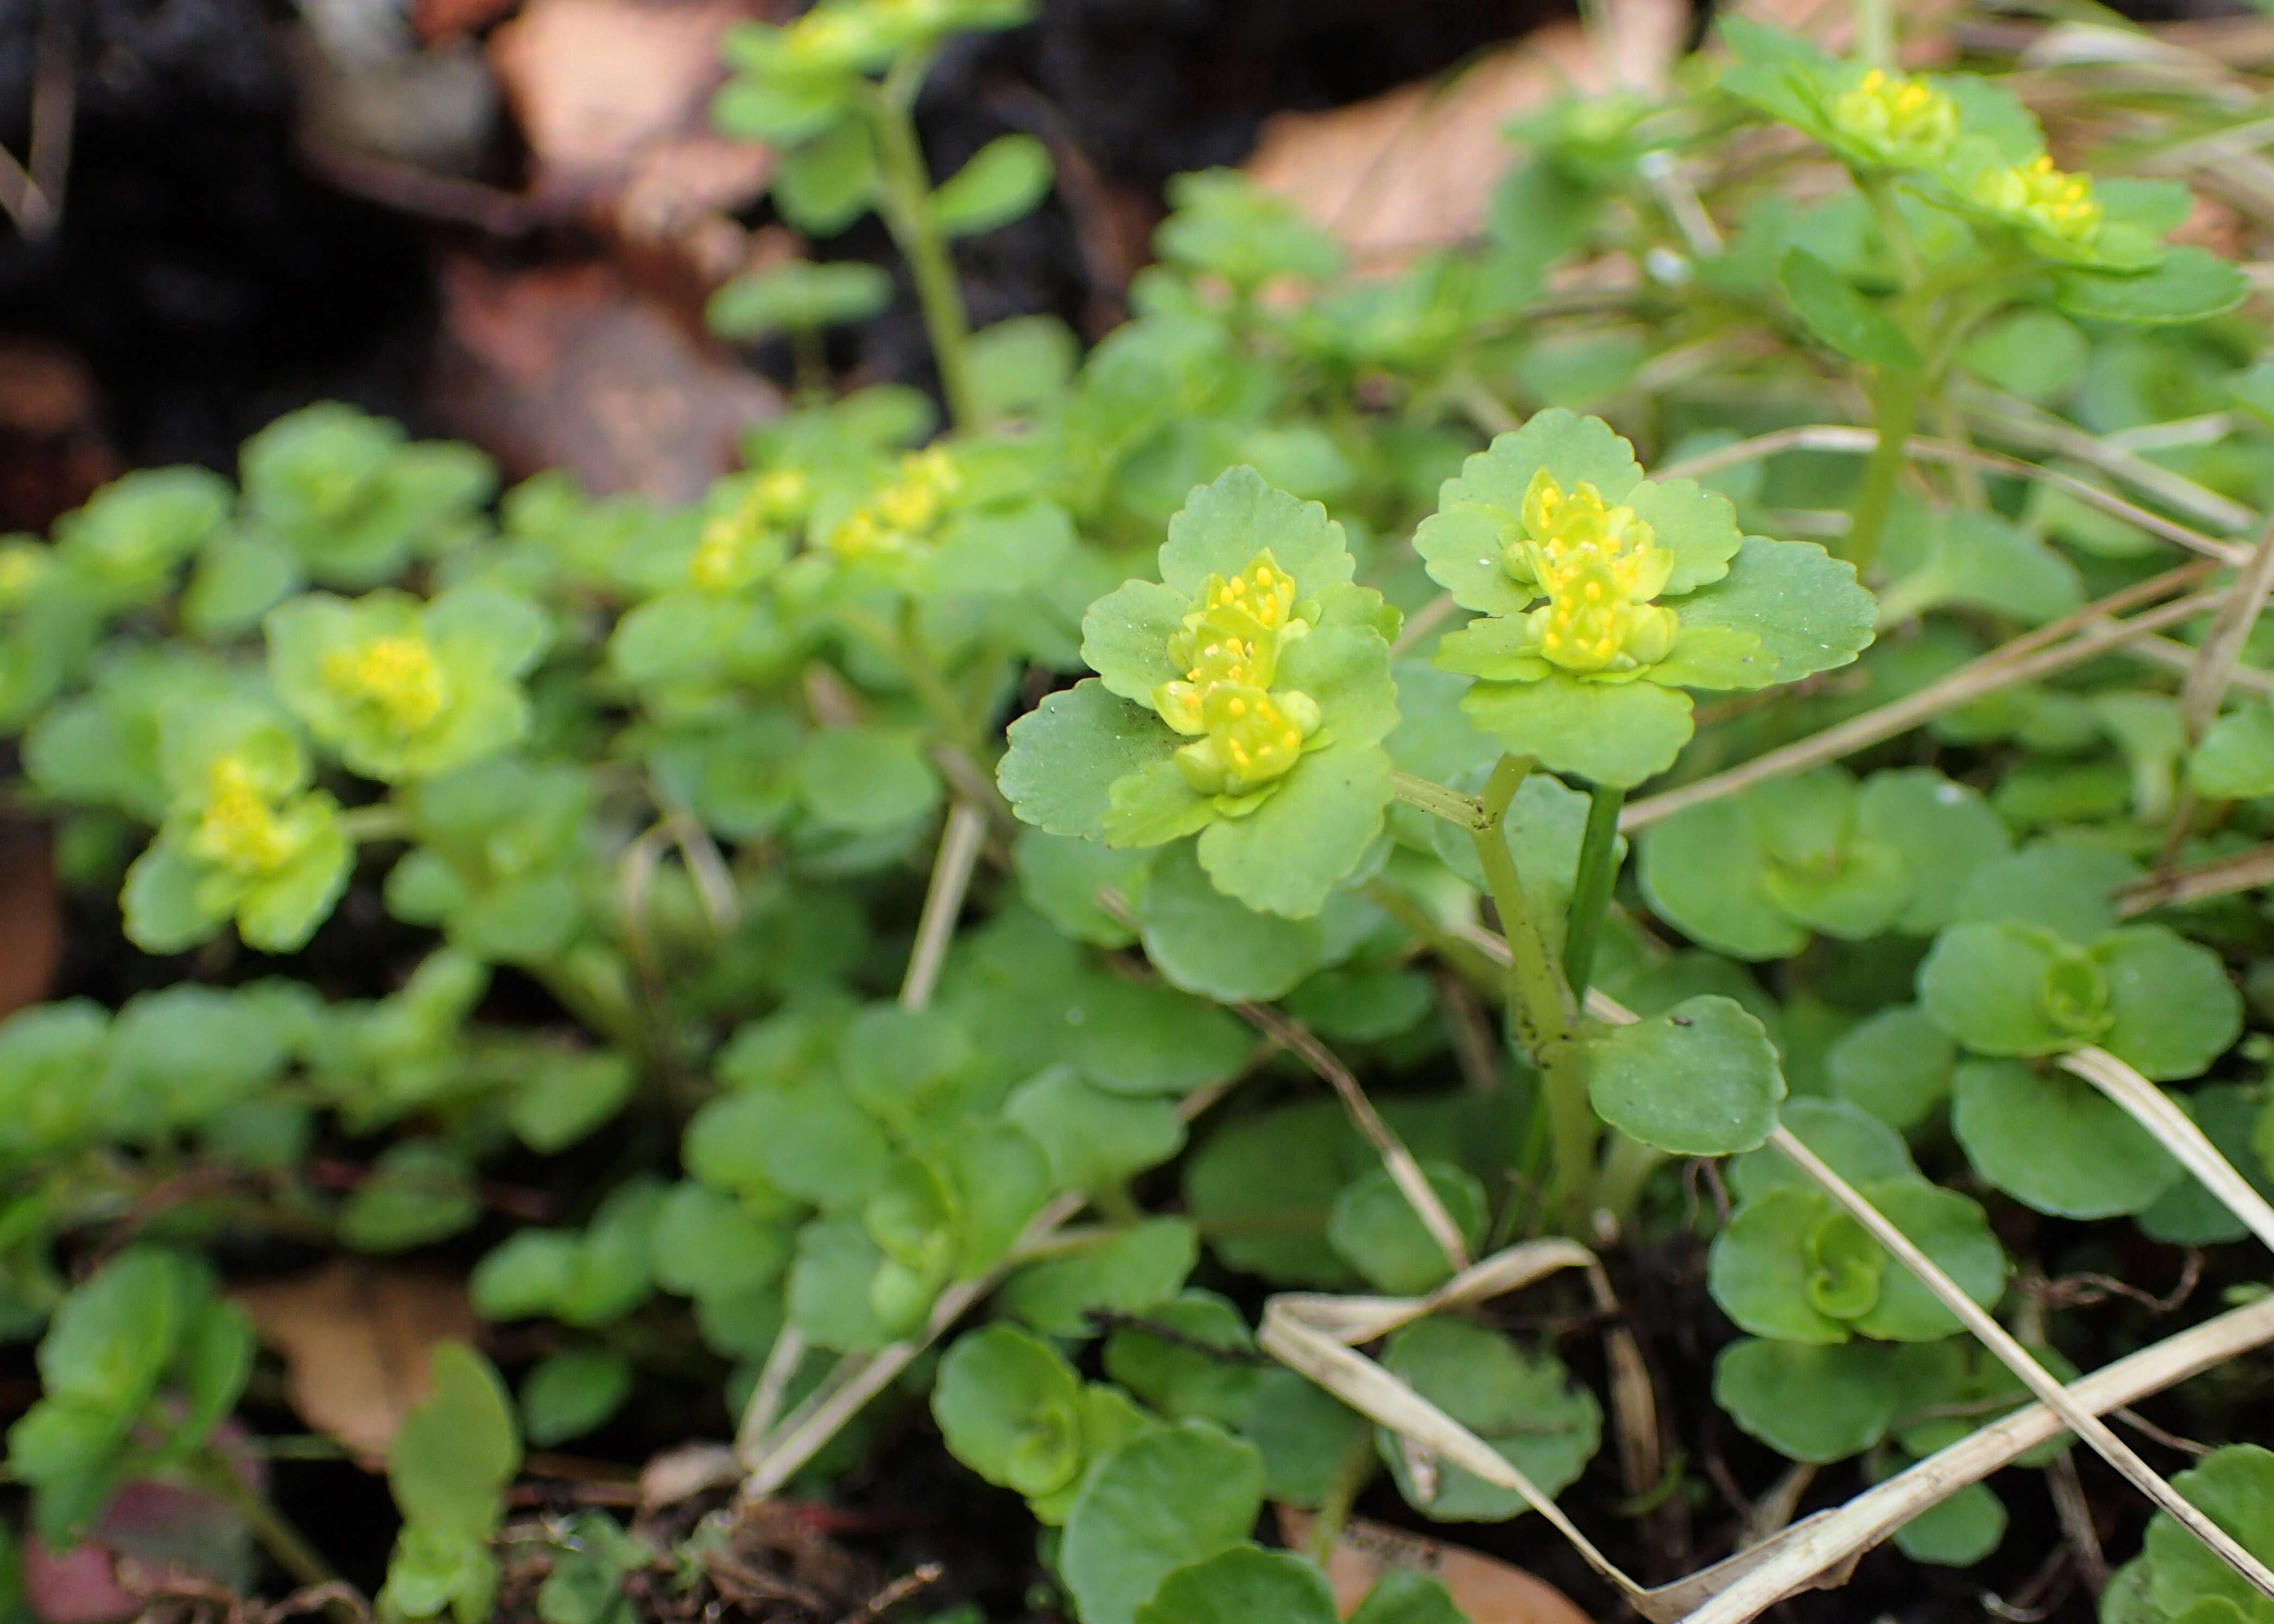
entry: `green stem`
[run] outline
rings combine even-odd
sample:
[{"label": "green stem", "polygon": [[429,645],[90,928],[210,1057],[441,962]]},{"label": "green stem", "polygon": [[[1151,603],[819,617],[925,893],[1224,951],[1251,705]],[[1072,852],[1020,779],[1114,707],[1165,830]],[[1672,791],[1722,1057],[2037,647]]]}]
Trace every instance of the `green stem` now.
[{"label": "green stem", "polygon": [[977,427],[980,416],[968,363],[969,327],[956,273],[931,207],[931,186],[911,114],[915,96],[930,62],[929,53],[917,53],[899,62],[866,104],[877,151],[880,184],[879,209],[894,242],[909,266],[952,420],[960,429]]},{"label": "green stem", "polygon": [[1572,1015],[1567,989],[1546,947],[1502,827],[1506,810],[1531,766],[1527,759],[1503,755],[1480,799],[1484,822],[1471,832],[1512,957],[1506,976],[1510,1007],[1518,1038],[1535,1064],[1545,1070],[1554,1054],[1571,1040]]},{"label": "green stem", "polygon": [[1506,996],[1503,971],[1485,951],[1449,931],[1417,899],[1393,885],[1376,879],[1365,887],[1367,897],[1415,936],[1477,993],[1498,1004]]},{"label": "green stem", "polygon": [[1402,771],[1393,772],[1393,790],[1397,800],[1472,831],[1478,828],[1484,816],[1482,804],[1475,798],[1425,778]]},{"label": "green stem", "polygon": [[1866,466],[1853,512],[1853,521],[1841,553],[1856,568],[1859,576],[1868,575],[1876,560],[1880,539],[1907,457],[1907,442],[1915,424],[1922,380],[1917,372],[1907,370],[1881,372],[1871,391],[1878,441]]},{"label": "green stem", "polygon": [[1593,1163],[1598,1125],[1588,1094],[1585,1050],[1576,1034],[1576,1012],[1563,974],[1547,951],[1501,823],[1530,766],[1529,760],[1504,755],[1480,797],[1487,823],[1472,833],[1510,951],[1508,981],[1510,1018],[1516,1034],[1541,1075],[1554,1158],[1548,1192],[1551,1210],[1567,1222],[1576,1222]]},{"label": "green stem", "polygon": [[267,1553],[301,1587],[312,1587],[339,1583],[339,1575],[318,1550],[268,1500],[249,1487],[228,1462],[209,1459],[199,1474],[206,1486],[240,1516]]},{"label": "green stem", "polygon": [[1670,1159],[1667,1153],[1621,1134],[1613,1134],[1595,1183],[1593,1205],[1599,1210],[1611,1214],[1623,1229],[1630,1225],[1650,1177]]},{"label": "green stem", "polygon": [[1377,1457],[1374,1428],[1362,1429],[1345,1450],[1335,1470],[1314,1521],[1306,1544],[1306,1553],[1310,1560],[1323,1568],[1339,1543],[1358,1497],[1376,1470]]},{"label": "green stem", "polygon": [[1541,1074],[1554,1159],[1548,1186],[1549,1211],[1575,1231],[1585,1233],[1586,1197],[1594,1175],[1600,1128],[1589,1092],[1585,1049],[1577,1041],[1567,1041]]},{"label": "green stem", "polygon": [[1895,64],[1894,11],[1890,0],[1856,0],[1857,52],[1860,59],[1871,65],[1891,69]]},{"label": "green stem", "polygon": [[403,809],[391,802],[383,801],[344,810],[337,815],[335,822],[341,831],[352,842],[406,839],[410,832],[409,819]]},{"label": "green stem", "polygon": [[1598,784],[1591,787],[1591,805],[1584,836],[1567,926],[1563,961],[1574,996],[1583,1003],[1591,981],[1601,926],[1609,903],[1618,868],[1616,847],[1619,819],[1625,798],[1624,787]]}]

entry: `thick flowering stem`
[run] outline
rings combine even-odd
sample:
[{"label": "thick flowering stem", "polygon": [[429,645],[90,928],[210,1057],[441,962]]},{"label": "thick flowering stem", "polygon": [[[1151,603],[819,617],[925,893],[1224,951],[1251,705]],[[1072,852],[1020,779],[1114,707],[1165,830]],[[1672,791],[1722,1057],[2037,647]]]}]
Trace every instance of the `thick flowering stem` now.
[{"label": "thick flowering stem", "polygon": [[1510,1014],[1516,1037],[1541,1074],[1554,1156],[1549,1192],[1549,1209],[1562,1218],[1573,1218],[1591,1177],[1599,1129],[1587,1093],[1584,1050],[1577,1037],[1576,1006],[1562,972],[1549,954],[1501,824],[1531,764],[1525,758],[1504,756],[1479,798],[1486,822],[1472,832],[1510,953],[1509,974]]},{"label": "thick flowering stem", "polygon": [[921,53],[900,62],[867,102],[869,122],[877,150],[880,184],[879,209],[897,246],[909,266],[951,418],[958,428],[976,427],[981,414],[968,365],[968,321],[954,267],[931,208],[930,182],[913,120],[913,103],[930,57]]},{"label": "thick flowering stem", "polygon": [[1859,577],[1868,575],[1876,560],[1879,542],[1906,460],[1908,441],[1915,424],[1922,380],[1915,371],[1889,371],[1881,374],[1871,390],[1877,444],[1867,463],[1853,511],[1852,523],[1840,554],[1854,566]]},{"label": "thick flowering stem", "polygon": [[1590,811],[1583,838],[1566,932],[1563,959],[1565,973],[1575,996],[1583,1000],[1590,984],[1596,950],[1617,872],[1616,846],[1619,817],[1626,797],[1623,787],[1598,785],[1593,786]]}]

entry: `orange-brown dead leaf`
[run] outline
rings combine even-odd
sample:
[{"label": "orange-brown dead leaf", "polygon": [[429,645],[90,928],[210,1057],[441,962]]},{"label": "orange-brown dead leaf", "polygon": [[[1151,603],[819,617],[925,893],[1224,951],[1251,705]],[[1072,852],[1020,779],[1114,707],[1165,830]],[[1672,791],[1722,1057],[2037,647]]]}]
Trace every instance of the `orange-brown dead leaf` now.
[{"label": "orange-brown dead leaf", "polygon": [[541,192],[614,185],[631,171],[648,148],[704,131],[708,100],[726,74],[719,56],[719,38],[731,25],[757,12],[745,0],[683,0],[676,4],[639,0],[528,0],[518,16],[498,28],[487,41],[490,61],[531,149]]},{"label": "orange-brown dead leaf", "polygon": [[52,985],[62,946],[60,902],[54,877],[49,837],[44,825],[18,816],[0,817],[0,1018],[46,997]]},{"label": "orange-brown dead leaf", "polygon": [[441,1340],[473,1338],[478,1327],[460,1279],[435,1271],[343,1258],[297,1279],[237,1288],[233,1294],[252,1317],[262,1341],[278,1351],[286,1362],[288,1393],[296,1410],[311,1428],[336,1440],[369,1465],[378,1465],[404,1415],[427,1392],[430,1351]]},{"label": "orange-brown dead leaf", "polygon": [[599,262],[513,273],[457,259],[442,267],[446,348],[437,402],[453,431],[480,444],[518,473],[564,468],[596,494],[629,491],[674,502],[693,500],[733,466],[739,432],[781,410],[779,394],[640,295],[618,267]]},{"label": "orange-brown dead leaf", "polygon": [[[1386,1570],[1415,1568],[1438,1576],[1471,1624],[1591,1624],[1588,1615],[1555,1587],[1526,1571],[1456,1545],[1359,1518],[1348,1522],[1324,1567],[1340,1612],[1347,1618]],[[1289,1546],[1301,1550],[1308,1540],[1314,1519],[1309,1514],[1282,1506],[1277,1512],[1282,1538]]]},{"label": "orange-brown dead leaf", "polygon": [[1492,187],[1510,156],[1502,129],[1510,119],[1542,107],[1562,90],[1661,86],[1690,24],[1687,0],[1605,0],[1605,20],[1593,40],[1577,24],[1552,24],[1438,80],[1401,87],[1373,100],[1322,113],[1281,115],[1269,121],[1246,171],[1265,188],[1284,196],[1336,234],[1362,267],[1391,268],[1418,252],[1471,237],[1483,227]]}]

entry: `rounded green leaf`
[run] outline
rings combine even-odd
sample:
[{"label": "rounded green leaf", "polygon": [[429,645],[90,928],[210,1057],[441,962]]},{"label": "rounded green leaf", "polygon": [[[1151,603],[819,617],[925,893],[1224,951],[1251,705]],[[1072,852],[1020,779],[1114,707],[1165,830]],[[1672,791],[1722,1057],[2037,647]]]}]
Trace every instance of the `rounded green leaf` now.
[{"label": "rounded green leaf", "polygon": [[1136,1096],[1110,1092],[1090,1083],[1069,1065],[1049,1068],[1017,1088],[1004,1103],[1004,1114],[1043,1147],[1058,1188],[1088,1192],[1115,1187],[1133,1174],[1171,1160],[1185,1144],[1185,1127],[1170,1099],[1157,1095]]},{"label": "rounded green leaf", "polygon": [[1105,1343],[1103,1359],[1106,1373],[1147,1405],[1172,1419],[1203,1418],[1246,1432],[1248,1414],[1264,1369],[1247,1324],[1230,1301],[1208,1291],[1188,1290],[1148,1312],[1145,1324],[1159,1330],[1127,1327],[1116,1330]]},{"label": "rounded green leaf", "polygon": [[1198,1237],[1193,1225],[1180,1219],[1156,1218],[1140,1222],[1082,1251],[1024,1267],[1007,1279],[1000,1299],[1005,1312],[1047,1335],[1073,1338],[1096,1334],[1093,1313],[1142,1314],[1177,1294],[1197,1260]]},{"label": "rounded green leaf", "polygon": [[1245,1542],[1262,1506],[1262,1460],[1254,1447],[1205,1422],[1189,1421],[1134,1439],[1102,1462],[1089,1477],[1067,1517],[1058,1566],[1086,1624],[1134,1624],[1139,1612],[1174,1571]]},{"label": "rounded green leaf", "polygon": [[[1986,1308],[1994,1304],[2004,1290],[2008,1262],[1979,1205],[1959,1192],[1914,1179],[1864,1184],[1858,1189],[1897,1229],[1937,1263],[1974,1302]],[[1913,1342],[1934,1341],[1958,1333],[1961,1323],[1906,1267],[1883,1254],[1879,1290],[1871,1308],[1850,1321],[1856,1333],[1882,1340]]]},{"label": "rounded green leaf", "polygon": [[2035,925],[2079,944],[2090,944],[2118,924],[2113,893],[2141,876],[2140,867],[2127,856],[2102,847],[2039,842],[2005,857],[1982,863],[1966,882],[1949,916],[1952,923],[2010,921]]},{"label": "rounded green leaf", "polygon": [[1845,1459],[1878,1444],[1895,1420],[1901,1389],[1889,1366],[1890,1350],[1871,1343],[1817,1344],[1745,1338],[1728,1345],[1715,1359],[1713,1385],[1714,1400],[1742,1429],[1791,1460],[1824,1464]]},{"label": "rounded green leaf", "polygon": [[1777,1104],[1786,1092],[1775,1050],[1760,1022],[1727,997],[1709,995],[1688,999],[1661,1017],[1608,1030],[1589,1039],[1585,1061],[1590,1098],[1602,1120],[1636,1139],[1677,1155],[1713,1155],[1751,1149],[1763,1143],[1775,1124]]},{"label": "rounded green leaf", "polygon": [[[1375,1167],[1337,1195],[1328,1223],[1329,1244],[1376,1289],[1393,1296],[1419,1296],[1445,1282],[1454,1267],[1386,1167]],[[1472,1254],[1481,1246],[1488,1213],[1482,1184],[1463,1169],[1442,1162],[1422,1163],[1423,1173]]]},{"label": "rounded green leaf", "polygon": [[2005,1062],[1969,1062],[1958,1067],[1954,1091],[1952,1128],[1973,1164],[1991,1184],[2038,1211],[2072,1218],[2101,1218],[2141,1212],[2179,1183],[2183,1170],[2152,1135],[2090,1084],[2063,1072]]},{"label": "rounded green leaf", "polygon": [[1248,907],[1291,920],[1306,920],[1320,913],[1336,887],[1357,869],[1381,833],[1394,791],[1389,755],[1382,748],[1338,738],[1335,743],[1305,755],[1254,810],[1243,816],[1216,820],[1202,831],[1197,844],[1199,863],[1218,889]]},{"label": "rounded green leaf", "polygon": [[2189,762],[2189,781],[2200,795],[2222,800],[2252,799],[2274,793],[2274,706],[2255,702],[2214,720]]},{"label": "rounded green leaf", "polygon": [[1915,1004],[1899,1004],[1884,1009],[1861,1021],[1841,1036],[1826,1056],[1826,1066],[1835,1094],[1896,1129],[1910,1129],[1926,1121],[1950,1093],[1958,1049],[1951,1038]]},{"label": "rounded green leaf", "polygon": [[1187,990],[1224,1002],[1274,999],[1284,995],[1327,961],[1329,943],[1317,921],[1256,912],[1216,888],[1191,848],[1178,847],[1163,853],[1139,903],[1139,923],[1148,958],[1170,981]]},{"label": "rounded green leaf", "polygon": [[1985,1484],[1971,1482],[1907,1522],[1892,1536],[1896,1547],[1913,1560],[1939,1567],[1969,1568],[1992,1555],[2003,1541],[2008,1521],[2003,1503]]},{"label": "rounded green leaf", "polygon": [[931,1410],[951,1454],[988,1481],[1031,1497],[1050,1493],[1071,1483],[1081,1467],[1081,1382],[1056,1347],[1013,1326],[998,1322],[960,1337],[942,1358],[931,1398]]},{"label": "rounded green leaf", "polygon": [[1333,1593],[1319,1567],[1288,1551],[1266,1551],[1252,1545],[1240,1545],[1171,1572],[1148,1603],[1137,1609],[1136,1624],[1338,1624]]},{"label": "rounded green leaf", "polygon": [[1649,827],[1640,837],[1638,877],[1645,899],[1659,916],[1696,941],[1741,959],[1755,961],[1788,957],[1806,947],[1810,933],[1769,898],[1762,884],[1764,863],[1753,824],[1739,801],[1724,798],[1686,808]]},{"label": "rounded green leaf", "polygon": [[1015,133],[998,137],[984,145],[957,173],[940,184],[929,201],[938,228],[949,237],[965,237],[994,229],[1029,213],[1049,192],[1055,170],[1049,150],[1041,140],[1029,134]]},{"label": "rounded green leaf", "polygon": [[1723,627],[1757,636],[1773,666],[1773,681],[1785,682],[1849,664],[1871,641],[1877,617],[1876,599],[1856,580],[1853,567],[1812,543],[1781,541],[1748,535],[1723,579],[1707,584],[1674,605],[1683,627]]},{"label": "rounded green leaf", "polygon": [[809,737],[799,756],[794,772],[801,798],[808,811],[825,826],[860,834],[878,833],[900,828],[930,812],[941,796],[940,778],[916,737],[899,731],[864,726],[825,729]]},{"label": "rounded green leaf", "polygon": [[1689,695],[1645,680],[1621,683],[1587,681],[1557,671],[1534,682],[1478,681],[1461,705],[1465,715],[1512,753],[1531,756],[1553,771],[1580,776],[1596,783],[1630,788],[1670,766],[1694,731]]},{"label": "rounded green leaf", "polygon": [[446,1342],[436,1344],[430,1357],[431,1392],[405,1415],[388,1450],[388,1477],[390,1492],[409,1522],[478,1538],[493,1531],[502,1519],[504,1491],[520,1468],[522,1452],[511,1404],[497,1372],[481,1355],[462,1342]]},{"label": "rounded green leaf", "polygon": [[[1601,1410],[1593,1394],[1573,1384],[1562,1364],[1548,1352],[1529,1352],[1502,1333],[1463,1320],[1432,1318],[1407,1326],[1392,1335],[1382,1352],[1382,1366],[1483,1440],[1547,1496],[1554,1497],[1577,1478],[1600,1442]],[[1529,1509],[1520,1494],[1441,1462],[1432,1483],[1420,1479],[1396,1435],[1378,1428],[1377,1445],[1409,1504],[1436,1521],[1503,1522]]]},{"label": "rounded green leaf", "polygon": [[1874,774],[1864,784],[1856,810],[1859,832],[1896,849],[1910,881],[1909,898],[1894,923],[1896,929],[1915,936],[1930,934],[1946,924],[1961,889],[1978,868],[2009,853],[2012,840],[2004,823],[1978,793],[1928,768],[1898,769]]},{"label": "rounded green leaf", "polygon": [[1208,485],[1195,487],[1171,522],[1159,554],[1160,576],[1168,590],[1187,602],[1196,598],[1209,574],[1231,576],[1246,568],[1258,553],[1269,549],[1278,565],[1296,579],[1299,599],[1309,599],[1352,581],[1355,568],[1343,530],[1318,502],[1306,501],[1269,485],[1253,467],[1234,466]]},{"label": "rounded green leaf", "polygon": [[[2150,1520],[2143,1541],[2149,1594],[2163,1618],[2202,1620],[2222,1615],[2261,1621],[2273,1610],[2241,1576],[2166,1513],[2159,1512]],[[2225,1446],[2172,1480],[2172,1487],[2263,1561],[2274,1557],[2274,1452],[2253,1444]],[[2224,1603],[2231,1612],[2190,1613],[2206,1603]]]},{"label": "rounded green leaf", "polygon": [[1847,358],[1883,369],[1909,371],[1922,366],[1919,354],[1895,320],[1824,260],[1803,247],[1788,248],[1779,265],[1779,283],[1810,333]]},{"label": "rounded green leaf", "polygon": [[620,1352],[600,1349],[568,1349],[548,1355],[533,1366],[523,1380],[519,1405],[523,1427],[530,1443],[546,1448],[585,1434],[605,1424],[630,1395],[635,1372],[629,1358]]},{"label": "rounded green leaf", "polygon": [[1148,709],[1115,695],[1102,681],[1092,679],[1046,696],[1035,709],[1010,726],[1009,749],[998,768],[998,785],[1020,820],[1059,835],[1101,840],[1114,785],[1149,767],[1166,764],[1181,741]]},{"label": "rounded green leaf", "polygon": [[2096,943],[2090,951],[2107,981],[2112,1021],[2100,1040],[2103,1046],[2153,1080],[2172,1080],[2199,1076],[2240,1036],[2243,1004],[2217,951],[2187,941],[2160,925],[2134,925],[2117,930]]},{"label": "rounded green leaf", "polygon": [[1817,1307],[1807,1288],[1814,1270],[1808,1248],[1811,1238],[1834,1213],[1828,1199],[1813,1188],[1791,1184],[1746,1203],[1713,1243],[1709,1256],[1708,1285],[1714,1300],[1741,1329],[1760,1337],[1789,1343],[1829,1344],[1845,1342],[1852,1334],[1848,1324]]},{"label": "rounded green leaf", "polygon": [[[1900,1133],[1854,1105],[1834,1099],[1803,1097],[1786,1100],[1779,1113],[1781,1122],[1805,1147],[1850,1183],[1860,1184],[1921,1177]],[[1778,1147],[1766,1146],[1734,1159],[1726,1171],[1733,1192],[1742,1205],[1783,1186],[1814,1188],[1812,1179]]]}]

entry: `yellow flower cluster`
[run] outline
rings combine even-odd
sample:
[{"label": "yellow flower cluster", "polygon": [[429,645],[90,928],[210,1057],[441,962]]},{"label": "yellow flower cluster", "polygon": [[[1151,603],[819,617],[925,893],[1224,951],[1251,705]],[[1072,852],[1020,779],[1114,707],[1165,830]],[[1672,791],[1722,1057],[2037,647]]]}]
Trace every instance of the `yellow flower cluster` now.
[{"label": "yellow flower cluster", "polygon": [[1873,68],[1834,102],[1830,110],[1833,124],[1842,136],[1890,166],[1931,169],[1946,159],[1960,132],[1960,112],[1952,97],[1915,77]]},{"label": "yellow flower cluster", "polygon": [[208,770],[207,796],[204,809],[187,842],[191,854],[249,880],[271,874],[289,864],[306,844],[307,831],[282,816],[260,790],[253,769],[239,756],[226,753],[215,758]]},{"label": "yellow flower cluster", "polygon": [[47,575],[51,561],[48,548],[34,543],[25,542],[0,545],[0,608],[10,607],[29,597],[36,586]]},{"label": "yellow flower cluster", "polygon": [[1153,695],[1156,710],[1174,731],[1196,741],[1178,750],[1176,761],[1189,785],[1201,794],[1248,795],[1291,771],[1321,724],[1320,708],[1311,697],[1296,690],[1271,691],[1284,647],[1312,629],[1298,610],[1295,583],[1266,549],[1231,579],[1211,574],[1169,645],[1170,659],[1187,675],[1158,686]]},{"label": "yellow flower cluster", "polygon": [[1527,637],[1540,656],[1561,669],[1579,674],[1632,673],[1663,659],[1670,650],[1677,622],[1674,612],[1653,602],[1668,583],[1674,563],[1672,553],[1656,545],[1652,527],[1627,506],[1608,506],[1593,483],[1580,480],[1567,492],[1547,470],[1540,469],[1528,487],[1521,513],[1524,532],[1504,548],[1505,563],[1512,577],[1540,588],[1548,601],[1526,617]]},{"label": "yellow flower cluster", "polygon": [[2093,192],[2090,177],[2057,169],[2048,154],[2040,154],[2027,163],[1989,169],[1975,178],[1970,188],[1971,199],[2026,229],[2032,229],[2060,241],[2081,245],[2089,244],[2100,229],[2105,210]]},{"label": "yellow flower cluster", "polygon": [[962,477],[946,450],[937,447],[903,456],[897,477],[841,521],[826,538],[830,551],[850,559],[901,555],[932,538],[951,500],[962,490]]},{"label": "yellow flower cluster", "polygon": [[324,681],[348,699],[374,710],[388,731],[399,734],[415,733],[432,724],[448,703],[451,684],[431,645],[419,635],[391,635],[374,637],[357,647],[335,649],[325,656],[321,671]]},{"label": "yellow flower cluster", "polygon": [[689,566],[689,584],[704,592],[725,593],[748,586],[764,574],[777,559],[775,527],[793,523],[803,516],[810,498],[809,481],[796,470],[777,470],[753,479],[734,508],[713,515],[705,522]]}]

